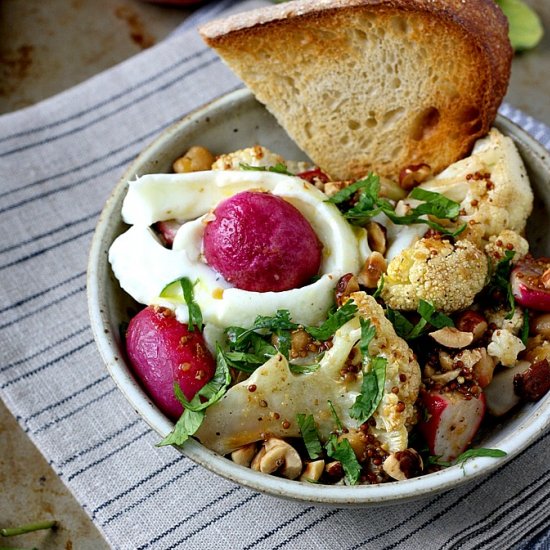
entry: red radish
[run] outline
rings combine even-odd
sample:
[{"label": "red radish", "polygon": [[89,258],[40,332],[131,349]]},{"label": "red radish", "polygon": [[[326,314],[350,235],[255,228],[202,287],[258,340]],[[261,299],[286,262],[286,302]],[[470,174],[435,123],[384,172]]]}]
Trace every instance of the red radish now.
[{"label": "red radish", "polygon": [[260,292],[288,290],[302,286],[318,273],[321,261],[322,246],[310,224],[297,208],[282,198],[268,193],[246,191],[237,194],[219,204],[214,211],[214,219],[206,226],[203,239],[204,253],[207,262],[229,282],[239,289]]},{"label": "red radish", "polygon": [[518,303],[522,306],[542,311],[550,311],[550,258],[541,258],[535,259],[528,256],[518,262],[516,266],[511,273],[510,282],[513,294]]},{"label": "red radish", "polygon": [[484,415],[486,406],[483,394],[476,398],[466,399],[464,395],[457,391],[443,392],[431,390],[421,392],[421,401],[424,407],[425,419],[420,420],[418,426],[428,444],[431,455],[439,457],[441,461],[448,462],[454,459],[468,448],[479,427]]},{"label": "red radish", "polygon": [[174,394],[174,381],[178,382],[185,397],[189,400],[213,377],[215,370],[215,361],[206,347],[202,334],[197,329],[189,331],[188,326],[177,321],[173,313],[168,309],[155,306],[149,306],[141,311],[130,321],[126,335],[126,349],[135,373],[157,406],[168,416],[174,419],[178,418],[184,410]]},{"label": "red radish", "polygon": [[167,220],[165,221],[160,221],[155,224],[155,228],[161,235],[165,243],[168,247],[172,247],[176,234],[182,224],[179,220]]}]

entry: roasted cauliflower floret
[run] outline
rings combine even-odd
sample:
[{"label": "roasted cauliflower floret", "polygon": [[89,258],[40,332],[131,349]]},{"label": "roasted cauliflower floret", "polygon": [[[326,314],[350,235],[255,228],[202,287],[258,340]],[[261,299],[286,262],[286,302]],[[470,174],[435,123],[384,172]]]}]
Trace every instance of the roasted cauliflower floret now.
[{"label": "roasted cauliflower floret", "polygon": [[267,435],[283,438],[301,436],[295,416],[300,413],[313,415],[321,439],[324,443],[335,429],[334,418],[329,404],[329,400],[343,426],[351,430],[359,428],[359,421],[350,415],[350,411],[361,389],[362,373],[350,380],[341,374],[350,356],[360,353],[358,346],[361,336],[360,317],[369,318],[377,333],[369,345],[370,356],[379,355],[387,359],[386,378],[383,397],[373,416],[375,424],[369,428],[387,452],[404,450],[408,443],[408,429],[415,421],[414,404],[418,395],[420,380],[420,368],[406,342],[397,336],[391,323],[387,320],[381,307],[370,295],[359,292],[351,295],[358,307],[358,313],[335,333],[332,347],[324,354],[317,371],[300,374],[293,374],[285,357],[279,354],[273,357],[253,372],[248,379],[231,387],[222,399],[207,409],[204,421],[195,435],[205,446],[224,455],[252,442],[264,439]]},{"label": "roasted cauliflower floret", "polygon": [[212,165],[212,170],[237,170],[241,169],[241,164],[257,167],[270,167],[279,164],[286,166],[284,158],[272,152],[268,149],[257,144],[256,146],[243,149],[227,154],[220,155]]},{"label": "roasted cauliflower floret", "polygon": [[468,233],[485,241],[507,229],[522,234],[525,228],[526,221],[531,212],[533,204],[533,194],[523,162],[512,140],[493,128],[488,136],[476,142],[472,155],[452,165],[432,179],[420,185],[424,189],[440,193],[460,204],[461,210],[459,221],[468,223]]},{"label": "roasted cauliflower floret", "polygon": [[526,239],[514,231],[508,230],[504,230],[497,235],[489,237],[489,242],[484,248],[486,253],[492,261],[495,264],[505,258],[506,252],[513,251],[514,255],[511,262],[514,264],[525,256],[529,250],[529,245]]},{"label": "roasted cauliflower floret", "polygon": [[475,297],[483,288],[486,281],[488,268],[486,256],[474,245],[468,241],[459,241],[454,244],[447,240],[433,237],[425,237],[416,242],[412,247],[406,249],[389,263],[381,295],[386,304],[393,309],[413,311],[417,309],[420,299],[431,302],[438,311],[450,313],[467,308],[473,303]]},{"label": "roasted cauliflower floret", "polygon": [[281,156],[260,145],[255,146],[218,156],[212,166],[212,170],[238,170],[242,169],[242,165],[248,165],[254,167],[267,168],[279,165],[284,167],[290,174],[297,174],[311,168],[311,164],[301,161],[286,160]]},{"label": "roasted cauliflower floret", "polygon": [[518,355],[520,352],[526,349],[526,347],[519,337],[515,336],[509,331],[505,329],[498,329],[493,333],[491,341],[487,347],[487,351],[491,357],[495,358],[499,363],[507,367],[513,367],[516,363]]}]

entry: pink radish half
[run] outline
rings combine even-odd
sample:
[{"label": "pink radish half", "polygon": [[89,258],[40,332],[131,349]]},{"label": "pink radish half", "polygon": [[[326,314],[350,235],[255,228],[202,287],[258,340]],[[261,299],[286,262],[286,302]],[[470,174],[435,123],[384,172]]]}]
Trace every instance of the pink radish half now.
[{"label": "pink radish half", "polygon": [[467,449],[471,443],[481,423],[486,409],[485,399],[482,393],[478,398],[466,399],[464,395],[457,391],[443,392],[431,390],[422,392],[421,399],[426,417],[420,420],[418,426],[428,444],[431,455],[436,456],[442,461],[451,461]]}]

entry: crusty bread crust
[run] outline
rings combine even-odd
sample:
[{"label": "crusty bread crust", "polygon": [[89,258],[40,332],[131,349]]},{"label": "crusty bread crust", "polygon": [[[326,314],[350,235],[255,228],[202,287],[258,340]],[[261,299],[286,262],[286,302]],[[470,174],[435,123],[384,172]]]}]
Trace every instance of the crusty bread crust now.
[{"label": "crusty bread crust", "polygon": [[336,179],[355,179],[371,171],[396,179],[402,169],[412,164],[427,163],[437,173],[469,152],[474,141],[489,131],[508,85],[512,55],[506,18],[493,0],[298,0],[240,14],[204,25],[200,30],[204,39],[240,77],[311,159]]}]

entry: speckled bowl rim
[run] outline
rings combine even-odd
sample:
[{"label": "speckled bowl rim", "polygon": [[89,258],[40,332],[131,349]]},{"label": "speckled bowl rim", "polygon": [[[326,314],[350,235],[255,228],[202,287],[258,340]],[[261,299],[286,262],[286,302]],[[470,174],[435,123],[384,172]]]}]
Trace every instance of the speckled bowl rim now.
[{"label": "speckled bowl rim", "polygon": [[[483,475],[488,475],[531,445],[550,425],[550,395],[543,400],[530,407],[519,427],[512,433],[498,441],[498,448],[508,453],[504,458],[474,458],[459,466],[453,466],[438,472],[408,480],[377,485],[343,486],[331,486],[298,482],[259,473],[238,465],[206,448],[193,438],[179,448],[184,455],[214,473],[251,489],[275,496],[311,504],[351,507],[382,506],[433,495],[461,486]],[[110,281],[107,251],[112,241],[112,226],[120,221],[120,201],[128,180],[141,171],[140,167],[152,159],[182,128],[199,124],[210,112],[248,106],[259,107],[248,90],[237,90],[199,109],[168,128],[138,156],[123,176],[105,205],[98,222],[90,250],[87,280],[87,292],[91,324],[98,349],[113,380],[136,411],[162,439],[171,431],[173,424],[155,406],[132,376],[115,338],[116,328],[111,325],[104,281]],[[550,178],[550,165],[547,151],[537,142],[509,120],[499,115],[495,124],[524,149],[532,153],[547,174],[546,186]]]}]

